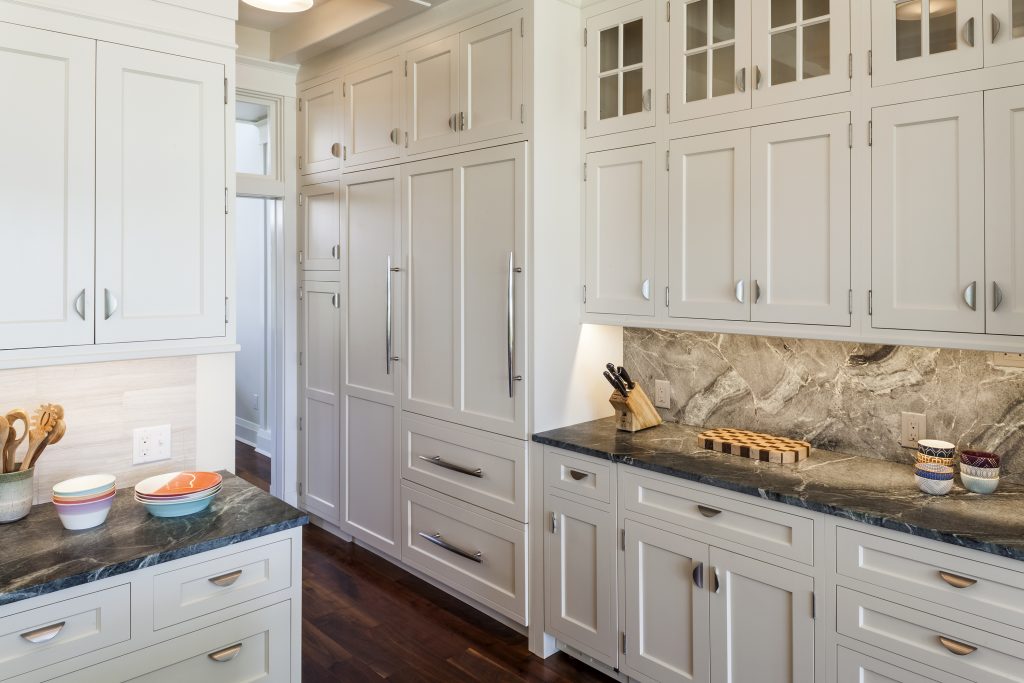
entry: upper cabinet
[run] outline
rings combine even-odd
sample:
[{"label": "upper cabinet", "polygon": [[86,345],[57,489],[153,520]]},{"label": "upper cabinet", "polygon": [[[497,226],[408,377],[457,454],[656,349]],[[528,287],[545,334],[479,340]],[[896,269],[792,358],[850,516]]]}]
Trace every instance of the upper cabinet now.
[{"label": "upper cabinet", "polygon": [[455,35],[407,52],[406,103],[407,130],[409,139],[408,150],[411,154],[431,151],[458,144],[460,119],[459,78],[459,35]]},{"label": "upper cabinet", "polygon": [[402,118],[403,114],[403,61],[396,57],[348,74],[344,79],[342,95],[346,114],[346,146],[343,156],[347,165],[356,165],[382,161],[398,157],[401,153],[403,142]]},{"label": "upper cabinet", "polygon": [[983,0],[872,0],[872,82],[875,86],[983,67],[984,61],[982,38]]},{"label": "upper cabinet", "polygon": [[303,186],[299,198],[299,258],[302,269],[306,271],[339,271],[341,262],[341,219],[343,212],[343,191],[337,181]]},{"label": "upper cabinet", "polygon": [[302,91],[299,97],[298,133],[299,137],[298,154],[298,167],[301,174],[308,174],[339,169],[342,155],[341,96],[341,81],[333,80]]},{"label": "upper cabinet", "polygon": [[655,76],[654,61],[653,1],[642,0],[631,4],[587,18],[585,31],[586,69],[584,121],[587,135],[593,136],[652,126],[656,122],[653,108]]},{"label": "upper cabinet", "polygon": [[985,0],[984,7],[988,20],[983,22],[983,30],[985,45],[985,66],[992,66],[1020,61],[1024,61],[1024,0]]}]

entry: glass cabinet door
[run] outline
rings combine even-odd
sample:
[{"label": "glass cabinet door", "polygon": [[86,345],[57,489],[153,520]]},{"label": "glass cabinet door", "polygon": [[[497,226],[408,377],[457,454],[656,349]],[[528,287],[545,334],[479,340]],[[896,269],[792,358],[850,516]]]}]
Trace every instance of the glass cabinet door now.
[{"label": "glass cabinet door", "polygon": [[992,66],[1020,61],[1024,61],[1024,0],[984,0],[984,13],[986,18],[983,22],[984,42],[984,66]]},{"label": "glass cabinet door", "polygon": [[876,86],[983,67],[983,53],[982,0],[872,0],[872,38],[873,66],[872,83]]},{"label": "glass cabinet door", "polygon": [[592,136],[651,126],[655,122],[653,109],[654,53],[651,1],[646,0],[591,17],[586,22],[587,93],[586,126],[587,135]]},{"label": "glass cabinet door", "polygon": [[750,108],[750,0],[672,0],[670,29],[671,109],[671,120],[676,121],[724,113]]},{"label": "glass cabinet door", "polygon": [[754,107],[826,95],[849,90],[850,78],[848,62],[850,51],[850,0],[755,0],[753,4],[753,67],[752,82]]}]

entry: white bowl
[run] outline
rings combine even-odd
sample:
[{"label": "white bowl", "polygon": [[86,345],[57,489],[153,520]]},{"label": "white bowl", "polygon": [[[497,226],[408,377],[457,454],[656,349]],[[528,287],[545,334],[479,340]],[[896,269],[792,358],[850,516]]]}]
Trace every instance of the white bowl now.
[{"label": "white bowl", "polygon": [[972,476],[967,474],[961,473],[961,480],[965,488],[971,492],[981,494],[991,494],[998,488],[999,478],[984,478]]},{"label": "white bowl", "polygon": [[69,530],[81,530],[93,528],[104,523],[112,506],[115,496],[85,504],[69,505],[55,505],[58,516],[64,527]]},{"label": "white bowl", "polygon": [[993,468],[977,467],[961,463],[959,467],[961,474],[983,479],[998,479],[1000,475],[1000,468],[998,467]]},{"label": "white bowl", "polygon": [[115,475],[103,474],[98,474],[79,477],[63,481],[53,486],[52,491],[56,495],[64,497],[82,497],[94,493],[98,493],[115,486],[116,479]]},{"label": "white bowl", "polygon": [[941,480],[930,479],[915,475],[915,479],[918,487],[922,492],[932,495],[943,495],[947,494],[952,490],[953,484],[953,479]]}]

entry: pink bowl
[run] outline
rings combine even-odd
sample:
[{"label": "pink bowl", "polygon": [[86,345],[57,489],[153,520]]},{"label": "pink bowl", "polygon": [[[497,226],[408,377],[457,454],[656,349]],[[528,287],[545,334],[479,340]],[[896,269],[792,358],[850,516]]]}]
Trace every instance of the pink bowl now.
[{"label": "pink bowl", "polygon": [[116,493],[113,492],[101,498],[87,502],[71,503],[63,503],[55,500],[53,503],[62,514],[75,514],[92,511],[106,507],[111,507]]}]

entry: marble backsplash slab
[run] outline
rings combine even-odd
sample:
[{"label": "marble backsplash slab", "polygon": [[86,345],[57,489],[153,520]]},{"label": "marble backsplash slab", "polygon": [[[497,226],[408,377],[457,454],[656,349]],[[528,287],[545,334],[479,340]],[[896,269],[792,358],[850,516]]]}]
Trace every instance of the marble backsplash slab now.
[{"label": "marble backsplash slab", "polygon": [[629,328],[624,330],[624,363],[652,397],[655,379],[668,379],[672,389],[671,408],[659,410],[665,420],[705,427],[735,427],[805,439],[818,448],[911,463],[914,450],[900,447],[900,412],[926,413],[928,437],[955,442],[959,447],[994,451],[1003,455],[1006,473],[1024,474],[1024,369],[993,366],[989,352],[894,346]]}]

